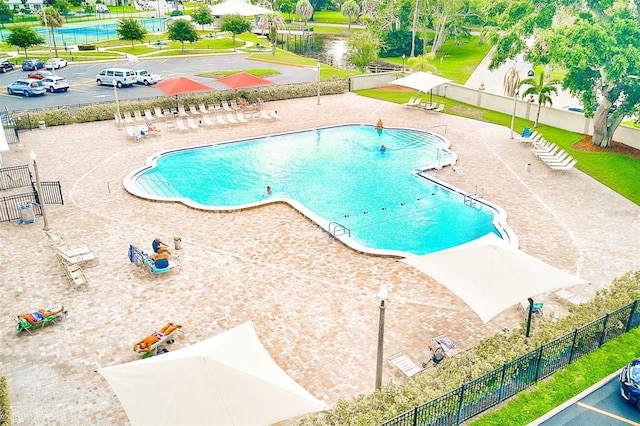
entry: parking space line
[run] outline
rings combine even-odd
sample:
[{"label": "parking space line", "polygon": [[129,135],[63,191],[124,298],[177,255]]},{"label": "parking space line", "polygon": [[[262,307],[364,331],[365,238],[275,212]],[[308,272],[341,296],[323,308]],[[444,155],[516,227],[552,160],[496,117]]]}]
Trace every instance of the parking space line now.
[{"label": "parking space line", "polygon": [[581,402],[577,402],[576,405],[593,411],[615,419],[633,426],[640,426],[640,423],[635,422],[630,420],[597,408],[583,403]]}]

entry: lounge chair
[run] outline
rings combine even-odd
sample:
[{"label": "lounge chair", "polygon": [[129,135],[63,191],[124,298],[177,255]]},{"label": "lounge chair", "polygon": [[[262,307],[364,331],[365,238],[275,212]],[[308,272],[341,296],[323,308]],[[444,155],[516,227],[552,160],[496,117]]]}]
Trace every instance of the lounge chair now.
[{"label": "lounge chair", "polygon": [[66,274],[70,281],[77,287],[87,286],[88,282],[82,270],[81,266],[77,264],[73,265],[66,264],[60,257],[60,263],[62,264]]},{"label": "lounge chair", "polygon": [[550,160],[545,162],[550,168],[555,167],[564,167],[574,160],[573,156],[567,155],[563,155],[563,158],[556,161]]},{"label": "lounge chair", "polygon": [[577,160],[576,159],[572,159],[568,164],[564,165],[550,165],[550,168],[554,171],[566,171],[570,170],[577,164]]},{"label": "lounge chair", "polygon": [[403,105],[403,106],[410,107],[418,107],[420,106],[422,102],[421,97],[416,97],[418,98],[411,98],[410,101]]},{"label": "lounge chair", "polygon": [[211,120],[209,116],[210,115],[204,115],[202,120],[205,125],[208,126],[214,126],[214,124]]},{"label": "lounge chair", "polygon": [[64,315],[66,316],[67,312],[62,304],[52,306],[45,310],[39,310],[29,314],[34,315],[33,324],[20,315],[16,315],[14,319],[17,323],[16,331],[19,333],[24,330],[25,331],[32,335],[30,330],[45,326],[46,325],[51,323],[55,324],[57,319]]},{"label": "lounge chair", "polygon": [[443,102],[441,102],[439,106],[432,111],[437,112],[443,112],[445,108],[445,103]]},{"label": "lounge chair", "polygon": [[424,369],[417,365],[403,353],[399,352],[389,357],[389,363],[400,370],[406,377],[411,377],[418,373]]},{"label": "lounge chair", "polygon": [[551,145],[545,148],[541,149],[533,149],[532,152],[537,156],[551,155],[555,155],[558,151],[560,149],[559,146],[555,145],[556,144],[551,144]]},{"label": "lounge chair", "polygon": [[197,109],[195,105],[191,104],[190,106],[189,104],[189,109],[192,115],[200,115],[200,113]]},{"label": "lounge chair", "polygon": [[222,125],[226,125],[228,124],[225,120],[221,115],[216,114],[216,119],[218,123],[218,124]]},{"label": "lounge chair", "polygon": [[418,106],[421,108],[427,110],[434,110],[438,107],[438,103],[436,102],[423,102]]},{"label": "lounge chair", "polygon": [[231,124],[238,124],[238,122],[235,117],[234,117],[232,113],[228,113],[227,115],[226,113],[226,120]]},{"label": "lounge chair", "polygon": [[280,117],[276,110],[269,110],[269,115],[274,118],[276,119],[280,119]]},{"label": "lounge chair", "polygon": [[542,138],[542,135],[540,133],[534,132],[534,134],[530,137],[520,137],[516,140],[523,143],[534,143],[538,141]]},{"label": "lounge chair", "polygon": [[98,257],[91,251],[86,252],[82,249],[68,249],[61,247],[57,247],[57,254],[63,262],[69,265],[86,265],[88,266],[93,265],[98,262]]},{"label": "lounge chair", "polygon": [[244,116],[241,111],[236,111],[236,117],[239,122],[243,123],[247,123],[248,121]]},{"label": "lounge chair", "polygon": [[175,116],[175,115],[170,109],[166,108],[163,112],[163,116],[167,119],[169,119]]},{"label": "lounge chair", "polygon": [[189,117],[188,119],[187,117],[187,123],[189,127],[189,128],[194,129],[198,129],[199,127],[199,125],[195,123],[193,118]]},{"label": "lounge chair", "polygon": [[261,117],[264,119],[270,120],[274,118],[269,114],[269,112],[263,109],[261,110],[260,111]]},{"label": "lounge chair", "polygon": [[413,105],[415,102],[415,97],[411,97],[409,101],[403,104],[403,106],[413,106]]},{"label": "lounge chair", "polygon": [[205,103],[200,103],[198,108],[199,108],[200,113],[205,114],[203,115],[209,114],[209,110],[207,110],[207,107],[203,104]]},{"label": "lounge chair", "polygon": [[[180,325],[169,323],[166,327],[170,325],[176,327],[165,334],[161,331],[155,331],[150,334],[151,340],[147,343],[148,338],[146,337],[134,345],[134,351],[141,354],[143,359],[156,355],[160,346],[166,344],[171,344],[177,335],[172,334],[176,331],[183,333]],[[148,344],[154,340],[157,342],[151,344],[147,351],[147,347],[139,346],[143,343]]]},{"label": "lounge chair", "polygon": [[236,111],[240,110],[240,108],[237,103],[235,99],[234,99],[230,101],[230,105],[233,110]]},{"label": "lounge chair", "polygon": [[159,119],[165,118],[165,116],[159,107],[156,107],[154,108],[155,116],[158,120]]},{"label": "lounge chair", "polygon": [[125,113],[124,111],[124,119],[125,123],[127,123],[131,124],[135,123],[135,122],[130,112],[126,111]]},{"label": "lounge chair", "polygon": [[226,101],[222,101],[222,107],[225,111],[230,112],[232,112],[233,111],[231,107],[229,105],[227,101],[225,100]]},{"label": "lounge chair", "polygon": [[185,105],[178,105],[178,117],[186,117],[190,115],[185,111],[184,106]]},{"label": "lounge chair", "polygon": [[143,117],[142,116],[141,112],[139,110],[135,110],[134,113],[134,117],[136,122],[143,122],[145,121]]},{"label": "lounge chair", "polygon": [[169,272],[176,269],[180,266],[175,259],[169,259],[169,265],[165,268],[157,268],[152,260],[149,255],[142,250],[131,244],[130,243],[128,253],[128,257],[131,263],[135,264],[137,267],[141,267],[147,270],[152,274],[156,276],[165,273]]},{"label": "lounge chair", "polygon": [[564,161],[564,160],[568,155],[568,153],[563,149],[562,149],[555,154],[547,155],[539,155],[538,157],[543,161],[546,163],[558,163]]},{"label": "lounge chair", "polygon": [[147,122],[151,122],[155,119],[154,118],[150,110],[149,109],[145,109],[144,111],[145,117],[145,121]]},{"label": "lounge chair", "polygon": [[140,137],[142,136],[139,131],[138,131],[132,126],[127,126],[126,129],[127,135],[133,138],[134,138],[135,142],[139,142],[140,141]]},{"label": "lounge chair", "polygon": [[518,136],[516,139],[519,141],[524,140],[528,140],[533,139],[539,135],[539,133],[536,129],[536,131],[533,131],[533,133],[526,133],[518,135]]},{"label": "lounge chair", "polygon": [[209,105],[208,106],[208,111],[211,113],[215,113],[218,108],[215,104],[211,104]]},{"label": "lounge chair", "polygon": [[176,118],[176,128],[181,131],[187,131],[188,129],[185,125],[183,119],[181,118]]}]

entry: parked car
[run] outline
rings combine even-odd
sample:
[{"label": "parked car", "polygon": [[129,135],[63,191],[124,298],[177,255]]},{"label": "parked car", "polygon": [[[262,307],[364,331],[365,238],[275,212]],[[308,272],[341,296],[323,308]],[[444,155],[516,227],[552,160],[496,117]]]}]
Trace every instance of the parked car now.
[{"label": "parked car", "polygon": [[22,70],[25,71],[33,71],[44,68],[45,65],[43,61],[39,59],[33,58],[31,59],[25,59],[22,64]]},{"label": "parked car", "polygon": [[135,70],[136,77],[137,79],[137,83],[146,85],[150,85],[158,82],[163,78],[159,75],[150,73],[146,70],[142,69],[140,70]]},{"label": "parked car", "polygon": [[67,61],[62,58],[50,58],[45,64],[45,68],[48,69],[59,69],[67,66]]},{"label": "parked car", "polygon": [[30,79],[20,79],[14,81],[8,85],[7,90],[8,94],[12,95],[15,94],[20,94],[26,97],[29,97],[35,95],[42,95],[47,91],[40,80]]},{"label": "parked car", "polygon": [[0,59],[0,72],[5,73],[14,69],[15,68],[15,64],[8,59]]},{"label": "parked car", "polygon": [[27,77],[33,79],[42,80],[43,78],[48,77],[54,75],[52,72],[44,70],[40,70],[42,71],[33,71],[27,74]]},{"label": "parked car", "polygon": [[640,357],[623,368],[619,378],[621,396],[626,400],[634,405],[640,411]]},{"label": "parked car", "polygon": [[66,92],[70,88],[69,84],[65,78],[61,76],[54,75],[52,76],[48,76],[41,80],[43,85],[45,89],[52,93],[60,91]]}]

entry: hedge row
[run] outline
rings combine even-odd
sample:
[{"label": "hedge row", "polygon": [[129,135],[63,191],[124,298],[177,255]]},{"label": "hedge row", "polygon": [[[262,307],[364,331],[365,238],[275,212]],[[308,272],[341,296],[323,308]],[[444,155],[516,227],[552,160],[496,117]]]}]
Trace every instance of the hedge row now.
[{"label": "hedge row", "polygon": [[11,420],[10,403],[9,398],[6,381],[6,377],[0,377],[0,426],[11,426]]},{"label": "hedge row", "polygon": [[[217,91],[179,96],[178,101],[184,105],[205,103],[205,105],[216,104],[234,99],[243,98],[250,103],[254,103],[261,98],[264,102],[317,96],[318,83],[305,83],[292,85],[277,85],[249,90],[227,91]],[[18,129],[23,130],[38,127],[40,121],[44,121],[47,126],[57,126],[75,123],[82,123],[115,119],[116,107],[115,103],[101,103],[78,107],[73,110],[67,107],[26,113],[22,115],[15,114]],[[162,109],[176,108],[176,97],[160,97],[134,101],[119,101],[120,113],[149,110],[153,111],[156,106]],[[346,80],[320,82],[321,95],[342,94],[348,89]]]},{"label": "hedge row", "polygon": [[609,288],[599,291],[591,301],[577,306],[569,307],[569,315],[561,319],[557,318],[552,314],[541,317],[534,316],[531,337],[525,339],[526,317],[521,325],[521,329],[495,335],[480,342],[476,347],[446,359],[435,367],[427,369],[415,376],[404,384],[388,383],[378,391],[368,395],[360,395],[349,401],[340,400],[332,410],[317,414],[300,422],[301,425],[325,426],[330,425],[369,425],[381,423],[458,388],[462,385],[515,359],[537,348],[624,306],[640,298],[640,270],[616,279]]}]

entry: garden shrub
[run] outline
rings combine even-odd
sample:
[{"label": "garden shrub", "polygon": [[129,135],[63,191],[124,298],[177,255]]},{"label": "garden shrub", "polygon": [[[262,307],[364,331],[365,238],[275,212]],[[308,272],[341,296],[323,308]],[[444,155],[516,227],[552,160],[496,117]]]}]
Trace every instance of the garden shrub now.
[{"label": "garden shrub", "polygon": [[0,377],[0,426],[11,426],[11,419],[10,402],[7,388],[6,379],[5,377]]},{"label": "garden shrub", "polygon": [[78,46],[78,50],[81,51],[89,51],[96,50],[96,46],[91,44],[79,44]]},{"label": "garden shrub", "polygon": [[[317,83],[303,83],[305,84],[277,85],[248,90],[228,91],[215,91],[179,96],[178,102],[183,105],[203,103],[207,105],[219,103],[242,97],[251,103],[256,103],[259,98],[265,102],[306,97],[313,97],[317,95]],[[32,111],[21,115],[18,113],[14,114],[19,131],[38,127],[40,121],[44,121],[47,126],[56,126],[77,123],[112,120],[116,112],[116,106],[114,102],[108,102],[79,106],[72,110],[67,107],[58,109],[54,108],[40,111]],[[153,111],[155,107],[166,109],[176,108],[176,97],[160,97],[138,100],[128,100],[119,102],[120,113],[139,111],[142,112],[146,109]],[[347,89],[347,84],[345,80],[336,80],[321,82],[321,95],[327,95],[344,93]]]}]

